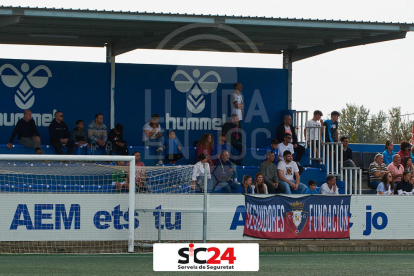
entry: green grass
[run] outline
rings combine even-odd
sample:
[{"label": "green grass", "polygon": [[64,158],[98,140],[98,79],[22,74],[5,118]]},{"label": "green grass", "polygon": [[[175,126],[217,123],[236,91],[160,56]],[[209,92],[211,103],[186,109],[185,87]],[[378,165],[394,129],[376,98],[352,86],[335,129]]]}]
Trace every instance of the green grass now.
[{"label": "green grass", "polygon": [[[414,252],[343,252],[321,253],[260,253],[260,272],[208,272],[209,275],[315,275],[414,275]],[[100,255],[0,255],[0,275],[101,275],[178,275],[197,275],[203,272],[153,272],[152,267],[152,254],[104,254]]]}]

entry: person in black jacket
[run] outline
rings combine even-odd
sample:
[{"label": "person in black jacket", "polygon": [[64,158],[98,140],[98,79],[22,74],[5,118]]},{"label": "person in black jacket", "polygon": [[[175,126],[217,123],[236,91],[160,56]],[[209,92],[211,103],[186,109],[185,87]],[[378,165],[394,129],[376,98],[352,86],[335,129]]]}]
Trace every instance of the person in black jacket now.
[{"label": "person in black jacket", "polygon": [[68,155],[72,154],[75,149],[75,144],[71,141],[69,140],[70,136],[70,132],[68,126],[63,121],[63,114],[60,110],[55,113],[55,118],[49,126],[49,131],[50,143],[55,149],[58,154],[63,154],[62,148],[68,147],[68,151],[65,153]]},{"label": "person in black jacket", "polygon": [[291,142],[293,146],[296,156],[294,161],[299,162],[305,152],[305,148],[302,146],[298,144],[298,141],[295,129],[292,124],[292,120],[291,116],[287,115],[284,118],[284,122],[278,126],[277,131],[277,138],[275,138],[279,141],[283,141],[285,133],[289,133],[292,137]]},{"label": "person in black jacket", "polygon": [[17,134],[19,144],[35,149],[36,154],[42,154],[44,153],[41,147],[40,135],[37,129],[35,122],[32,117],[32,112],[29,110],[24,110],[24,117],[19,120],[14,129],[7,145],[7,148],[10,149],[12,148],[15,137]]},{"label": "person in black jacket", "polygon": [[115,125],[115,128],[110,130],[108,136],[108,141],[112,142],[113,147],[110,154],[125,155],[129,155],[129,153],[128,149],[126,145],[126,141],[123,138],[123,125],[119,123]]},{"label": "person in black jacket", "polygon": [[[230,141],[230,143],[232,147],[232,162],[239,166],[243,165],[242,164],[242,158],[244,157],[245,153],[245,146],[243,145],[242,136],[243,133],[241,123],[237,114],[232,114],[231,119],[231,121],[229,122],[224,123],[222,127],[222,133],[227,137],[227,141]],[[235,153],[233,149],[235,149],[239,152]]]}]

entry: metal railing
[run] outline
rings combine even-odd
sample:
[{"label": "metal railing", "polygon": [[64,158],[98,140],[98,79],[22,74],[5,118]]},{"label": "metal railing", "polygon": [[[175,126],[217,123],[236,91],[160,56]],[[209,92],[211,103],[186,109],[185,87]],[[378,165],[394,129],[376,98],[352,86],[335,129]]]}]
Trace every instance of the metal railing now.
[{"label": "metal railing", "polygon": [[337,177],[339,176],[341,180],[343,179],[342,174],[342,170],[341,170],[343,162],[343,146],[341,142],[328,142],[323,145],[326,149],[326,167],[327,175],[330,174],[334,175]]},{"label": "metal railing", "polygon": [[297,139],[298,137],[298,142],[301,142],[306,143],[306,138],[305,131],[306,123],[308,120],[308,111],[293,111],[293,125],[296,129]]},{"label": "metal railing", "polygon": [[[361,195],[362,193],[362,169],[358,167],[343,167],[342,169],[344,177],[345,185],[345,194]],[[348,190],[349,188],[349,192],[348,194]]]},{"label": "metal railing", "polygon": [[[325,133],[326,129],[325,126],[318,126],[316,127],[306,127],[306,141],[307,141],[306,145],[309,149],[309,152],[310,162],[312,162],[312,160],[319,160],[323,162],[321,163],[325,163],[325,147],[323,147],[322,137],[325,137]],[[319,138],[316,140],[310,140],[311,136]],[[322,129],[322,133],[321,135],[321,131]],[[309,140],[309,145],[308,143]]]}]

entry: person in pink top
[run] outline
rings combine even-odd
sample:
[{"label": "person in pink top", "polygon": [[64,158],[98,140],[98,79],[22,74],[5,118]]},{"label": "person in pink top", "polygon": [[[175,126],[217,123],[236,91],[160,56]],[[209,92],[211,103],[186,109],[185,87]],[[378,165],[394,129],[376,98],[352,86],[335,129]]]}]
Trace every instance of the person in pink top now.
[{"label": "person in pink top", "polygon": [[393,178],[394,183],[402,181],[401,180],[401,178],[404,172],[404,168],[402,164],[401,163],[401,157],[399,154],[395,154],[393,157],[393,161],[392,163],[388,165],[388,169],[391,173]]},{"label": "person in pink top", "polygon": [[[143,162],[139,160],[141,160],[141,156],[140,152],[136,151],[132,154],[135,156],[135,182],[137,189],[138,187],[138,192],[143,192],[147,191],[146,187],[144,186],[145,178],[145,166]],[[128,161],[127,166],[129,166],[129,162]],[[129,174],[127,177],[129,178]],[[141,168],[136,168],[139,167]]]},{"label": "person in pink top", "polygon": [[405,141],[403,141],[402,143],[401,141],[400,147],[400,151],[398,153],[400,156],[402,161],[405,158],[403,157],[410,156],[410,143],[409,143]]}]

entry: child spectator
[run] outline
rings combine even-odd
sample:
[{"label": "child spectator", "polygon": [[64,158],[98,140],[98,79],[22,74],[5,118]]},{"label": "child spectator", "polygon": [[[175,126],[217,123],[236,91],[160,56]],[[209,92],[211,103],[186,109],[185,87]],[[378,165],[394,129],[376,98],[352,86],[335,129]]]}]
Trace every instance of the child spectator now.
[{"label": "child spectator", "polygon": [[396,153],[393,150],[393,143],[391,141],[387,140],[385,144],[385,151],[383,153],[384,163],[387,165],[391,164],[393,161],[393,157]]},{"label": "child spectator", "polygon": [[318,194],[318,192],[316,188],[317,188],[317,184],[316,181],[312,180],[311,179],[308,183],[309,188],[306,188],[304,194]]},{"label": "child spectator", "polygon": [[238,188],[236,192],[236,193],[249,194],[254,194],[255,187],[252,184],[252,178],[248,175],[244,175],[243,178],[242,183]]},{"label": "child spectator", "polygon": [[[279,143],[277,139],[272,139],[271,142],[270,146],[267,146],[265,149],[265,153],[266,155],[268,151],[273,152],[275,156],[275,158],[274,162],[277,167],[278,161],[284,160],[280,157],[279,156],[279,152],[278,145]],[[266,156],[265,154],[265,158],[266,160]]]},{"label": "child spectator", "polygon": [[267,186],[264,182],[264,178],[262,174],[263,173],[258,172],[257,174],[256,172],[254,183],[253,181],[253,186],[255,186],[254,193],[257,194],[268,194]]},{"label": "child spectator", "polygon": [[112,186],[115,186],[117,190],[117,192],[120,192],[122,188],[126,188],[124,189],[129,190],[129,184],[128,180],[127,175],[124,168],[124,161],[119,161],[117,162],[117,166],[114,170],[112,174]]},{"label": "child spectator", "polygon": [[176,164],[177,161],[183,157],[183,155],[179,146],[178,147],[175,131],[171,129],[171,130],[168,131],[168,137],[164,146],[164,147],[168,149],[166,151],[167,153],[165,157],[168,160],[169,164]]},{"label": "child spectator", "polygon": [[91,154],[91,150],[90,145],[87,141],[88,141],[88,137],[85,130],[84,129],[84,124],[83,120],[77,120],[76,123],[76,128],[73,129],[72,134],[72,139],[75,144],[78,147],[82,147],[80,146],[86,147],[87,153],[89,155]]}]

